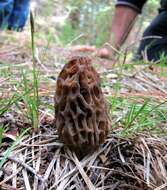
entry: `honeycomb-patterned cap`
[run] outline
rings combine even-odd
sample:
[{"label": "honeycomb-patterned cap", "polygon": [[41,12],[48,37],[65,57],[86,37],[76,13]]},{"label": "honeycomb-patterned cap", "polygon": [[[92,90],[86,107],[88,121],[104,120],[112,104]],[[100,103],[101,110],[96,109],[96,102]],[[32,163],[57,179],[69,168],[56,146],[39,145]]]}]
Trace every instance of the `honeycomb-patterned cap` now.
[{"label": "honeycomb-patterned cap", "polygon": [[79,150],[85,152],[93,149],[97,147],[104,142],[109,130],[109,121],[105,102],[104,97],[102,91],[100,87],[100,77],[91,64],[91,59],[84,57],[80,57],[74,58],[65,65],[59,75],[57,80],[55,98],[55,124],[57,128],[59,137],[66,145],[75,150]]}]

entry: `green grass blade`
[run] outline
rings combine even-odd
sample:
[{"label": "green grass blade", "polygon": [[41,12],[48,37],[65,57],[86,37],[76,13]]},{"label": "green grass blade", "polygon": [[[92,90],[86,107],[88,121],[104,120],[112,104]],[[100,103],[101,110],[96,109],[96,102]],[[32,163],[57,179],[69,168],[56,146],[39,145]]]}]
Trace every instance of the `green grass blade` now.
[{"label": "green grass blade", "polygon": [[26,129],[26,130],[22,132],[22,134],[18,137],[17,138],[8,149],[4,152],[3,157],[0,162],[0,170],[2,168],[3,164],[4,164],[11,153],[15,146],[19,144],[22,138],[27,132],[29,129]]}]

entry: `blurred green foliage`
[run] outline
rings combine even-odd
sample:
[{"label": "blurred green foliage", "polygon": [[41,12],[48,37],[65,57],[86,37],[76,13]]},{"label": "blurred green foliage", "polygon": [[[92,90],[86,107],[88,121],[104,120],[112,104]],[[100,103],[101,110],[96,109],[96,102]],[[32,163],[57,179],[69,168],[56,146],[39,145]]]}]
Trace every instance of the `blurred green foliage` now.
[{"label": "blurred green foliage", "polygon": [[[69,16],[62,28],[62,30],[60,34],[60,38],[63,44],[66,45],[78,36],[82,34],[84,35],[81,39],[80,37],[79,43],[88,44],[88,43],[92,45],[100,46],[105,42],[106,42],[109,36],[109,29],[111,24],[114,5],[111,1],[107,0],[102,2],[98,0],[98,1],[89,0],[77,1],[73,2],[75,1],[65,0],[67,1],[64,1],[65,5],[69,11]],[[73,43],[78,43],[78,41],[77,41]]]},{"label": "blurred green foliage", "polygon": [[[86,44],[95,45],[98,47],[102,45],[108,41],[110,33],[110,29],[112,21],[112,17],[114,13],[115,0],[102,0],[104,1],[98,0],[65,0],[57,2],[58,1],[49,0],[47,1],[41,1],[42,7],[40,7],[40,11],[38,12],[40,17],[45,17],[45,19],[49,20],[48,24],[50,28],[52,27],[56,29],[56,40],[60,44],[65,45],[65,46],[72,43],[73,45],[78,44]],[[139,31],[142,36],[142,32],[149,23],[153,17],[157,14],[159,5],[159,1],[155,0],[149,0],[143,10],[143,14],[139,18],[136,27],[137,37]],[[57,24],[59,22],[52,23],[51,21],[53,17],[60,17],[64,18]],[[47,28],[45,25],[45,31],[47,32]],[[53,35],[52,39],[55,39],[54,34]]]}]

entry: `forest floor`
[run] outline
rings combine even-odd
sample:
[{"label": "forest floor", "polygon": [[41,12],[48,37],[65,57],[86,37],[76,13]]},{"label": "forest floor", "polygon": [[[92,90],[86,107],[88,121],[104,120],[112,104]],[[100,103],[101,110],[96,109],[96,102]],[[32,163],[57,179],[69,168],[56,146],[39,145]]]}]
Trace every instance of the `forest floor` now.
[{"label": "forest floor", "polygon": [[77,54],[72,52],[67,48],[60,48],[53,45],[44,45],[40,40],[36,42],[36,49],[35,58],[38,70],[38,92],[40,103],[38,110],[39,120],[39,128],[32,128],[33,119],[36,113],[32,108],[36,102],[33,98],[34,88],[33,62],[32,60],[31,43],[26,39],[30,37],[26,34],[16,34],[13,38],[11,33],[3,34],[5,39],[0,46],[0,135],[0,189],[4,190],[7,189],[15,190],[19,189],[47,189],[66,190],[79,189],[102,190],[106,189],[115,190],[156,190],[167,189],[167,79],[167,66],[149,63],[145,64],[136,64],[132,62],[114,65],[112,69],[107,70],[99,64],[105,60],[96,57],[92,57],[94,65],[101,77],[101,84],[111,115],[111,125],[112,129],[104,144],[92,153],[82,158],[78,158],[75,153],[70,150],[61,143],[58,138],[57,131],[53,126],[54,114],[54,97],[56,81],[58,75],[66,61],[71,57]]}]

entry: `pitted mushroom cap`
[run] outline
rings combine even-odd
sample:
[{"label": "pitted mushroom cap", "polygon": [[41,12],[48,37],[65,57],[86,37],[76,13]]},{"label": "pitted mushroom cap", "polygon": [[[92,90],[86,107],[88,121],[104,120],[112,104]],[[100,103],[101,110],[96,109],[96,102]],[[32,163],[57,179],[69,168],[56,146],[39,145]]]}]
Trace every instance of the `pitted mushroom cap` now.
[{"label": "pitted mushroom cap", "polygon": [[102,91],[100,87],[100,77],[91,64],[91,60],[88,58],[81,57],[83,58],[75,58],[68,62],[64,67],[60,73],[57,80],[56,90],[55,97],[55,124],[57,128],[60,139],[68,146],[74,149],[82,150],[87,151],[91,150],[97,147],[104,142],[109,130],[109,121],[105,102],[104,97]]}]

